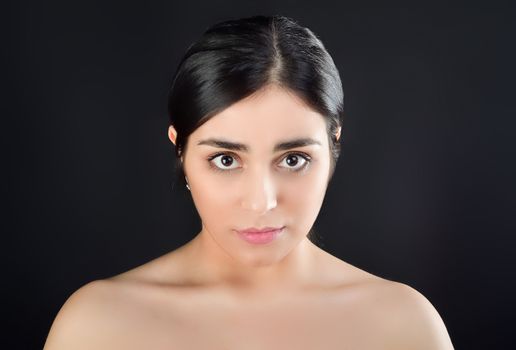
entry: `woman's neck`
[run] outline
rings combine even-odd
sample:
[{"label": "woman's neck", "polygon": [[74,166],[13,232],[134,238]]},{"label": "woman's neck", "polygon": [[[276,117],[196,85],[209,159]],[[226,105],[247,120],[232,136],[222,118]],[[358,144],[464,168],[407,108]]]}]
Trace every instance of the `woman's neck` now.
[{"label": "woman's neck", "polygon": [[209,232],[203,227],[196,237],[185,246],[185,265],[192,269],[191,273],[200,284],[217,285],[255,293],[269,293],[282,292],[312,286],[317,275],[317,266],[316,262],[320,249],[307,238],[303,238],[294,248],[287,252],[280,251],[280,247],[271,247],[269,252],[257,249],[254,257],[253,247],[249,246],[249,251],[241,251],[234,254],[229,254],[214,240]]}]

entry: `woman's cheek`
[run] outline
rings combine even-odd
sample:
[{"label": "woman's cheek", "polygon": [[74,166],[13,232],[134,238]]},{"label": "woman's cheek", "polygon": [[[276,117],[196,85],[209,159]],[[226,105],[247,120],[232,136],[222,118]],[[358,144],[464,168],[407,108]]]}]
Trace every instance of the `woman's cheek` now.
[{"label": "woman's cheek", "polygon": [[224,212],[225,203],[229,200],[228,196],[224,193],[223,189],[211,176],[203,174],[198,174],[198,176],[190,181],[191,185],[191,192],[192,198],[202,220],[208,220],[212,217],[216,217]]},{"label": "woman's cheek", "polygon": [[290,207],[301,216],[309,218],[316,216],[319,211],[325,196],[326,185],[324,175],[315,172],[303,177],[302,177],[290,182],[285,198],[288,202]]}]

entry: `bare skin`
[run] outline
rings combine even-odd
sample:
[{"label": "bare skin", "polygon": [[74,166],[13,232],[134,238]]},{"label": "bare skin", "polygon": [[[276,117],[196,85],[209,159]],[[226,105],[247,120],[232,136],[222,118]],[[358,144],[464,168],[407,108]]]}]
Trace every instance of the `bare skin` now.
[{"label": "bare skin", "polygon": [[367,349],[453,349],[442,320],[424,297],[408,286],[372,275],[340,260],[321,250],[317,256],[320,272],[311,285],[299,290],[273,294],[254,294],[217,285],[204,285],[191,281],[192,275],[188,268],[196,264],[188,258],[188,244],[179,249],[139,267],[109,279],[91,282],[74,293],[63,307],[53,325],[45,349],[184,349]]},{"label": "bare skin", "polygon": [[[67,300],[54,321],[45,346],[46,350],[75,349],[250,349],[444,349],[454,349],[443,322],[431,302],[410,286],[375,276],[337,258],[311,243],[306,236],[318,213],[326,190],[329,171],[329,149],[324,120],[292,95],[272,87],[252,98],[241,101],[220,113],[191,134],[183,162],[194,202],[203,222],[202,230],[184,246],[134,269],[110,278],[89,283],[78,290]],[[214,151],[213,147],[198,144],[201,140],[221,136],[232,141],[248,141],[249,152],[232,152],[237,171],[213,171],[205,161]],[[274,145],[285,138],[311,137],[319,144],[295,148],[311,155],[313,162],[297,173],[285,171],[285,153],[270,153]],[[286,225],[283,234],[273,242],[260,246],[244,242],[233,230],[251,226],[261,227],[271,225]],[[174,145],[177,133],[171,125],[168,134]]]}]

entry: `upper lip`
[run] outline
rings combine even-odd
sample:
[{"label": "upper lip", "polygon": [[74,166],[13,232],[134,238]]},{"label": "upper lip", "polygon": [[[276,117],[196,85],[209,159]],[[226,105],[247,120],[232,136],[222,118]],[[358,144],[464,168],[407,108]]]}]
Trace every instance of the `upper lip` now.
[{"label": "upper lip", "polygon": [[264,227],[259,229],[253,227],[240,230],[236,230],[239,232],[244,233],[260,233],[278,230],[283,228],[283,226],[278,226],[280,227]]}]

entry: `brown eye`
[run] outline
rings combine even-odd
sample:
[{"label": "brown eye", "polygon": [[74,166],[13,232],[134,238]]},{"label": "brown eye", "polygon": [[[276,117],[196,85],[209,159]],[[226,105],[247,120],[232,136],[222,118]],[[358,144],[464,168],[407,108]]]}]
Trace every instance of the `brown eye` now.
[{"label": "brown eye", "polygon": [[299,163],[299,160],[297,155],[288,155],[290,156],[286,157],[287,163],[289,166],[294,166]]},{"label": "brown eye", "polygon": [[230,167],[235,163],[235,159],[233,156],[226,154],[217,154],[209,159],[210,163],[213,164],[213,165],[216,170],[227,171],[236,169],[236,167]]},{"label": "brown eye", "polygon": [[310,163],[311,159],[309,156],[299,153],[290,153],[284,158],[283,158],[285,165],[286,163],[285,169],[286,167],[288,171],[299,171],[305,168]]},{"label": "brown eye", "polygon": [[[212,169],[216,170],[214,171],[229,172],[238,169],[238,166],[232,167],[232,165],[237,164],[235,161],[235,157],[229,154],[225,153],[218,153],[208,158],[208,161]],[[284,168],[288,171],[295,172],[300,171],[304,169],[308,166],[311,161],[311,157],[303,153],[291,153],[284,157],[283,160],[287,166],[280,166]]]}]

